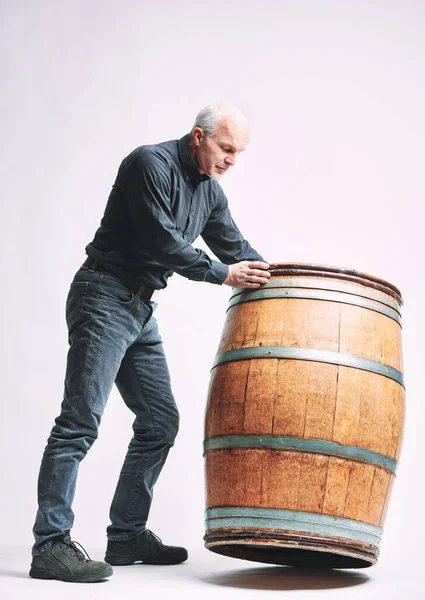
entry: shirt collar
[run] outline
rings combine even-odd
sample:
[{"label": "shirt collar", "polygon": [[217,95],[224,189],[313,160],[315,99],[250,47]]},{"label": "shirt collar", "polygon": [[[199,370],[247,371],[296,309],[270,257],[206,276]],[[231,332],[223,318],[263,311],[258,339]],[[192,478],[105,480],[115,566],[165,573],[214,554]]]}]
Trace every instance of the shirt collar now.
[{"label": "shirt collar", "polygon": [[196,184],[202,181],[210,179],[209,175],[204,174],[200,174],[199,170],[195,162],[190,149],[189,144],[190,134],[187,134],[178,140],[178,149],[180,164],[181,164],[186,181],[190,181]]}]

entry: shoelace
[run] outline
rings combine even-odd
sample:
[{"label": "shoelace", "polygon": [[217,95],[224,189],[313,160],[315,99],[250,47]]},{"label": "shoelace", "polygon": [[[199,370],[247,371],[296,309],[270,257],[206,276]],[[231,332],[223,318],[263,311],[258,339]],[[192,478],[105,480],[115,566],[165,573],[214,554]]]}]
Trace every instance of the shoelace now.
[{"label": "shoelace", "polygon": [[89,562],[92,560],[91,559],[88,553],[84,548],[82,545],[77,542],[73,541],[72,541],[67,544],[69,546],[68,551],[70,553],[75,555],[79,561],[80,562]]},{"label": "shoelace", "polygon": [[148,529],[146,529],[146,533],[147,532],[158,542],[162,545],[162,540],[155,534],[150,530]]}]

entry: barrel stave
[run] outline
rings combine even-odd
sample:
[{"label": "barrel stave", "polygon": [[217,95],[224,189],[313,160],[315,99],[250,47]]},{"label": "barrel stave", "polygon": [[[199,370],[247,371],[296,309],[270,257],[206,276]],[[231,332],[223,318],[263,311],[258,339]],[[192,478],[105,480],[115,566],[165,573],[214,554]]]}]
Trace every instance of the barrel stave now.
[{"label": "barrel stave", "polygon": [[373,451],[397,460],[400,454],[404,420],[404,389],[400,384],[381,375],[347,367],[305,361],[252,359],[219,365],[213,371],[209,399],[207,407],[205,438],[233,434],[258,434],[302,437],[328,440]]},{"label": "barrel stave", "polygon": [[267,450],[239,448],[210,451],[206,454],[206,461],[209,484],[207,491],[207,507],[246,507],[269,508],[330,515],[363,522],[379,527],[383,526],[385,502],[388,495],[390,483],[395,476],[382,468],[332,456],[288,451],[282,452]]},{"label": "barrel stave", "polygon": [[278,265],[261,293],[235,290],[232,295],[211,379],[205,426],[205,450],[207,513],[206,547],[216,552],[264,562],[326,566],[369,566],[377,560],[379,541],[393,485],[395,466],[400,454],[403,432],[405,403],[402,375],[403,367],[401,347],[400,294],[394,286],[367,275],[334,269],[327,278],[326,267],[319,274],[317,266]]},{"label": "barrel stave", "polygon": [[403,370],[401,346],[401,328],[397,322],[380,313],[364,308],[324,301],[299,299],[270,299],[236,305],[228,311],[222,338],[218,350],[219,354],[230,350],[258,346],[283,346],[333,351],[378,361],[401,371]]}]

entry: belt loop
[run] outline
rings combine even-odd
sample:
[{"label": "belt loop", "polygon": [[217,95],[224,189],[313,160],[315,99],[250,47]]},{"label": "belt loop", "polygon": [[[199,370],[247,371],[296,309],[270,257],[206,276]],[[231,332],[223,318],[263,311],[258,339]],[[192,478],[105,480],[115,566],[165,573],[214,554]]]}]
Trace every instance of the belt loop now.
[{"label": "belt loop", "polygon": [[134,292],[136,296],[140,298],[146,302],[149,302],[155,290],[155,289],[145,285],[146,284],[142,284],[141,286],[137,288]]},{"label": "belt loop", "polygon": [[96,269],[99,265],[99,263],[94,259],[88,256],[83,264],[85,266],[89,269],[92,270],[96,270]]}]

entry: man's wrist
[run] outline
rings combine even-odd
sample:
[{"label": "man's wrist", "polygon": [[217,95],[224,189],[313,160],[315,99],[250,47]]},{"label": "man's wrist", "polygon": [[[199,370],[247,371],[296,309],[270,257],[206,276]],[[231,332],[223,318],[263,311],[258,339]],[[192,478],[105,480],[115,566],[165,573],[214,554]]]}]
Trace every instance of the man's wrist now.
[{"label": "man's wrist", "polygon": [[207,272],[205,279],[207,282],[215,284],[222,285],[227,278],[229,273],[229,268],[226,264],[216,261],[212,261],[212,266]]}]

